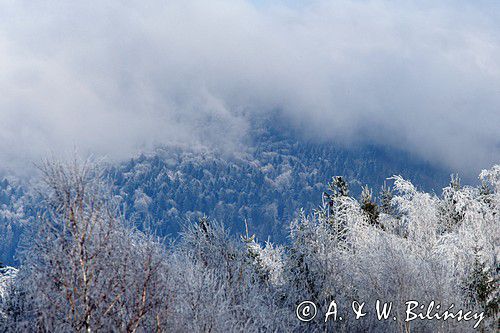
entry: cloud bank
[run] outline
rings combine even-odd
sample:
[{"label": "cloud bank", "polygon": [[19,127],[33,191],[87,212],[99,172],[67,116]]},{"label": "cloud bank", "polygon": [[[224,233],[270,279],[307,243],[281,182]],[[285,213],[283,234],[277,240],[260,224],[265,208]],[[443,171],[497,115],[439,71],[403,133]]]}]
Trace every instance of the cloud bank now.
[{"label": "cloud bank", "polygon": [[413,152],[424,159],[467,173],[500,160],[500,6],[489,2],[377,1],[312,1],[301,4],[276,1],[217,0],[213,1],[180,0],[164,1],[89,1],[76,2],[54,1],[3,1],[0,6],[0,164],[10,168],[23,165],[46,154],[74,148],[119,159],[158,144],[209,144],[230,149],[235,148],[245,134],[253,115],[279,110],[289,124],[300,129],[305,135],[316,139],[388,145]]}]

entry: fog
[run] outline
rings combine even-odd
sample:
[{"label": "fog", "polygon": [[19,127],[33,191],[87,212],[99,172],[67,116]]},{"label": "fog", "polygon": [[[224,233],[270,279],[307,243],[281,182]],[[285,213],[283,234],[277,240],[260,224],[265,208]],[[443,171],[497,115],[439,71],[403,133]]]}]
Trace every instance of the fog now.
[{"label": "fog", "polygon": [[84,152],[120,159],[161,144],[192,146],[207,145],[227,150],[239,149],[255,115],[280,112],[288,125],[314,140],[380,144],[407,150],[428,161],[467,174],[500,162],[500,6],[484,1],[470,2],[454,1],[437,3],[430,1],[316,1],[306,2],[221,0],[217,1],[90,1],[75,2],[55,1],[2,1],[0,7],[0,166],[11,170],[22,169],[46,154],[78,149]]}]

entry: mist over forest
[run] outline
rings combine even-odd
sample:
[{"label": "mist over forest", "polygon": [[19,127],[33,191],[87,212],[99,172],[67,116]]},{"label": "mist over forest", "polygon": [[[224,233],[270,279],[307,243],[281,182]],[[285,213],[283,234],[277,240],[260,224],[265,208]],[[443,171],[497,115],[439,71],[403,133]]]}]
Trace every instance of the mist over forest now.
[{"label": "mist over forest", "polygon": [[336,0],[286,1],[282,0],[60,1],[24,2],[7,0],[0,3],[0,311],[0,332],[497,332],[500,326],[500,4],[492,1],[440,1]]}]

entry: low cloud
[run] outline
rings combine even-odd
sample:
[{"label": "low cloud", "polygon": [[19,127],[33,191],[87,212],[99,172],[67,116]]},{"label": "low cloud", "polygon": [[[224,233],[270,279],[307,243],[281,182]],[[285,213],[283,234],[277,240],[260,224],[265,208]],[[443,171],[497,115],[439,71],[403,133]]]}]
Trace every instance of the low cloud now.
[{"label": "low cloud", "polygon": [[303,134],[315,139],[388,145],[410,151],[430,161],[468,174],[500,160],[500,34],[499,5],[483,2],[380,1],[316,1],[291,5],[281,1],[257,2],[236,0],[202,1],[183,0],[163,1],[134,1],[41,2],[7,1],[0,4],[0,161],[7,168],[19,167],[46,154],[74,148],[122,159],[135,152],[159,144],[212,145],[234,150],[245,134],[253,115],[279,110],[290,125],[301,129]]}]

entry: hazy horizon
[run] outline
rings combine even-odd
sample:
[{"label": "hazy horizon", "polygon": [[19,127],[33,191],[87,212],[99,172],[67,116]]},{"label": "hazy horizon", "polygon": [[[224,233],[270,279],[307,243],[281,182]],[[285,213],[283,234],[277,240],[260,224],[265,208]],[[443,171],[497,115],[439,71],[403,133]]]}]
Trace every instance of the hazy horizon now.
[{"label": "hazy horizon", "polygon": [[308,137],[322,142],[330,140],[350,143],[366,143],[402,149],[442,167],[472,176],[500,160],[500,21],[496,5],[488,2],[453,2],[325,1],[292,2],[278,1],[171,1],[148,0],[140,3],[115,1],[101,2],[3,2],[0,6],[0,63],[2,67],[0,106],[0,163],[5,168],[24,168],[48,153],[74,150],[120,159],[161,144],[199,145],[204,144],[229,150],[238,149],[255,116],[279,110],[285,121]]}]

